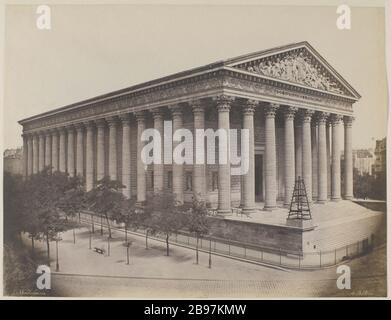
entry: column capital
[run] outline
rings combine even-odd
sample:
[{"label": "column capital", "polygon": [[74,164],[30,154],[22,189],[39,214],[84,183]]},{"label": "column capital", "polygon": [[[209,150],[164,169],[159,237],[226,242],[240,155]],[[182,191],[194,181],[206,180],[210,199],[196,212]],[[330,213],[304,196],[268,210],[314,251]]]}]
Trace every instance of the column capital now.
[{"label": "column capital", "polygon": [[94,125],[94,121],[90,120],[88,121],[83,122],[86,129],[88,130],[92,129]]},{"label": "column capital", "polygon": [[105,117],[106,123],[107,121],[109,127],[115,127],[118,123],[118,117],[114,116],[106,118]]},{"label": "column capital", "polygon": [[203,114],[205,112],[205,108],[201,100],[199,99],[195,99],[188,102],[188,103],[191,107],[194,114],[199,113],[199,114]]},{"label": "column capital", "polygon": [[265,112],[265,114],[266,118],[274,118],[279,107],[279,105],[277,104],[271,103],[264,108]]},{"label": "column capital", "polygon": [[67,131],[66,127],[61,127],[57,128],[57,129],[60,135],[62,135],[66,133]]},{"label": "column capital", "polygon": [[37,134],[39,138],[43,138],[45,135],[45,131],[43,130],[41,130],[37,132]]},{"label": "column capital", "polygon": [[101,119],[97,119],[94,121],[97,128],[104,128],[106,126],[106,122],[104,118],[99,118]]},{"label": "column capital", "polygon": [[141,122],[145,121],[146,117],[145,111],[138,111],[134,113],[134,114],[136,118],[137,122]]},{"label": "column capital", "polygon": [[314,113],[314,111],[312,110],[306,109],[302,109],[300,113],[300,116],[303,122],[303,123],[307,123],[311,122],[311,119]]},{"label": "column capital", "polygon": [[171,112],[173,117],[177,117],[178,115],[178,117],[183,115],[183,110],[182,105],[181,107],[178,103],[177,105],[170,106],[169,109]]},{"label": "column capital", "polygon": [[297,113],[298,109],[299,108],[295,107],[288,106],[283,109],[283,112],[285,120],[294,120],[295,114]]},{"label": "column capital", "polygon": [[130,123],[131,118],[131,114],[130,113],[127,113],[119,115],[119,118],[123,126],[124,125],[129,125]]},{"label": "column capital", "polygon": [[329,113],[323,112],[316,112],[315,116],[315,120],[318,125],[321,124],[326,124],[328,119],[329,119]]},{"label": "column capital", "polygon": [[67,125],[66,128],[67,132],[74,132],[75,128],[73,124],[69,124],[71,125]]},{"label": "column capital", "polygon": [[344,115],[343,120],[345,127],[352,127],[352,124],[355,119],[353,116],[345,116]]},{"label": "column capital", "polygon": [[248,115],[253,115],[255,111],[256,106],[258,105],[258,101],[249,99],[249,101],[248,99],[244,105],[243,105],[242,109],[242,113]]},{"label": "column capital", "polygon": [[343,118],[343,116],[338,114],[331,114],[330,119],[332,126],[338,125],[341,121]]},{"label": "column capital", "polygon": [[151,113],[153,117],[153,119],[158,119],[163,118],[164,114],[163,110],[160,108],[157,108],[149,110]]},{"label": "column capital", "polygon": [[234,102],[235,98],[235,97],[223,94],[213,98],[213,99],[217,104],[217,108],[218,112],[229,112],[232,104]]},{"label": "column capital", "polygon": [[58,135],[58,129],[56,128],[51,128],[53,129],[49,129],[49,131],[53,137],[53,135]]},{"label": "column capital", "polygon": [[77,132],[79,132],[83,131],[84,127],[83,123],[76,123],[74,126]]},{"label": "column capital", "polygon": [[51,133],[50,130],[45,130],[44,133],[45,137],[51,137]]}]

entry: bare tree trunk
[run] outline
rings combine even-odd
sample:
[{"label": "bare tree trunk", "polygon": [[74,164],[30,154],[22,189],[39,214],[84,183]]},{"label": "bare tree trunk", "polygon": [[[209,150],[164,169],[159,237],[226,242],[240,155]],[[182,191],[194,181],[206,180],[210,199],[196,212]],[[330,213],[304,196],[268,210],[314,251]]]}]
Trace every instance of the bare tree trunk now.
[{"label": "bare tree trunk", "polygon": [[71,229],[73,230],[73,242],[75,245],[76,239],[75,232],[75,228]]},{"label": "bare tree trunk", "polygon": [[34,257],[34,251],[35,247],[34,240],[34,236],[31,236],[32,246],[32,254]]},{"label": "bare tree trunk", "polygon": [[128,241],[127,236],[127,225],[125,222],[125,243],[129,242]]},{"label": "bare tree trunk", "polygon": [[169,238],[169,236],[167,233],[166,238],[166,247],[167,251],[166,249],[166,255],[169,256],[169,240],[168,242]]},{"label": "bare tree trunk", "polygon": [[46,233],[46,238],[47,252],[48,266],[50,266],[50,246],[49,235],[47,231]]},{"label": "bare tree trunk", "polygon": [[107,224],[109,234],[109,238],[112,238],[111,228],[109,220],[107,213],[106,212],[105,216]]},{"label": "bare tree trunk", "polygon": [[146,249],[148,249],[148,237],[149,231],[147,228],[146,233],[146,240],[145,245],[146,243]]},{"label": "bare tree trunk", "polygon": [[197,234],[196,241],[196,264],[200,263],[199,262],[199,250],[198,252],[199,244],[199,238]]}]

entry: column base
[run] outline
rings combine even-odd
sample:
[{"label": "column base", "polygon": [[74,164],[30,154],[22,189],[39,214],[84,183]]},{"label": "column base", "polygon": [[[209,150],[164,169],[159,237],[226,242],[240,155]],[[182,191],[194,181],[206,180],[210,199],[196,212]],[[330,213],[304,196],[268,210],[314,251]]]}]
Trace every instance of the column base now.
[{"label": "column base", "polygon": [[327,200],[320,200],[318,199],[316,203],[319,204],[326,204]]},{"label": "column base", "polygon": [[247,208],[242,207],[242,214],[249,215],[247,214],[254,213],[256,211],[255,207],[245,207]]},{"label": "column base", "polygon": [[266,211],[272,211],[276,209],[278,207],[276,206],[264,206],[263,210]]},{"label": "column base", "polygon": [[347,200],[352,201],[354,197],[352,196],[344,196],[343,198],[345,199],[343,200]]},{"label": "column base", "polygon": [[331,201],[336,202],[338,202],[342,199],[340,198],[331,198]]},{"label": "column base", "polygon": [[220,216],[225,216],[232,215],[232,210],[228,209],[218,209],[217,211],[217,215]]},{"label": "column base", "polygon": [[145,206],[145,201],[136,201],[136,205],[135,203],[136,208],[144,208]]}]

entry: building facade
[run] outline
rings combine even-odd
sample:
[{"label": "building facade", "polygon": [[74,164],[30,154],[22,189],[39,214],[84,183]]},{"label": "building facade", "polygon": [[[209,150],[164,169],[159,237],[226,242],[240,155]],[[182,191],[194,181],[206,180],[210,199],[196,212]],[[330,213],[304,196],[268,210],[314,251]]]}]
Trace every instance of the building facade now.
[{"label": "building facade", "polygon": [[[234,58],[179,73],[63,107],[22,120],[25,159],[24,170],[26,176],[36,173],[48,165],[54,170],[66,172],[71,176],[80,175],[84,177],[87,191],[91,189],[104,175],[121,181],[124,186],[123,192],[126,197],[135,197],[139,203],[145,202],[149,193],[171,190],[179,201],[190,202],[194,194],[200,195],[222,215],[230,213],[233,206],[241,206],[244,211],[253,211],[257,202],[262,202],[265,209],[270,210],[281,204],[289,205],[296,177],[303,177],[310,201],[325,203],[330,200],[337,201],[343,196],[349,200],[353,195],[352,125],[353,117],[353,104],[361,97],[326,61],[309,43],[301,42]],[[172,121],[173,129],[186,128],[193,132],[197,129],[248,129],[250,134],[249,157],[249,171],[243,176],[231,175],[231,165],[227,164],[158,164],[144,165],[141,158],[141,151],[145,144],[140,138],[145,129],[154,128],[163,133],[164,121]],[[345,181],[344,190],[341,190],[340,152],[344,148]],[[343,141],[339,139],[339,131],[344,130]]]},{"label": "building facade", "polygon": [[386,138],[384,138],[380,140],[376,140],[375,152],[375,162],[373,166],[373,170],[375,177],[384,176],[385,176],[386,172],[386,164],[387,166],[386,157],[386,149],[387,145]]},{"label": "building facade", "polygon": [[374,158],[373,149],[359,149],[357,150],[353,150],[353,154],[354,168],[357,169],[358,173],[361,175],[367,174],[372,175],[372,167],[374,163]]},{"label": "building facade", "polygon": [[16,149],[6,149],[4,152],[4,172],[7,172],[16,175],[21,175],[25,173],[23,163],[23,152],[22,148],[18,148]]}]

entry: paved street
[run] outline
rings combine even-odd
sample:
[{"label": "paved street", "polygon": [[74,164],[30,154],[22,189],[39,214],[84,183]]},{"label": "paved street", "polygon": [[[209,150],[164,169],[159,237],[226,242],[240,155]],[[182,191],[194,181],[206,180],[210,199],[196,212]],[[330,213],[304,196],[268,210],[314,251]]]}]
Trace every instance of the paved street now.
[{"label": "paved street", "polygon": [[[74,245],[72,230],[63,234],[63,239],[59,245],[60,269],[58,273],[54,272],[55,264],[55,247],[53,242],[51,252],[53,273],[52,286],[55,295],[68,296],[120,297],[191,298],[223,297],[238,298],[299,296],[297,297],[328,296],[381,296],[386,294],[385,281],[386,281],[385,248],[375,251],[371,255],[356,259],[349,263],[352,269],[352,290],[338,290],[336,286],[336,269],[332,268],[316,271],[297,271],[283,270],[246,263],[218,256],[212,256],[212,268],[208,269],[208,254],[200,253],[199,265],[195,265],[195,252],[190,249],[171,245],[169,257],[165,256],[165,244],[150,239],[150,250],[145,250],[145,238],[136,236],[129,237],[133,241],[130,251],[130,264],[126,265],[126,249],[123,244],[123,235],[115,230],[113,234],[114,239],[110,242],[110,257],[107,253],[107,232],[102,237],[97,229],[92,240],[92,247],[104,248],[106,252],[103,256],[89,249],[89,234],[86,228],[76,230],[76,241]],[[36,247],[44,253],[45,248],[44,243],[38,242]],[[26,238],[26,245],[30,244]]]}]

